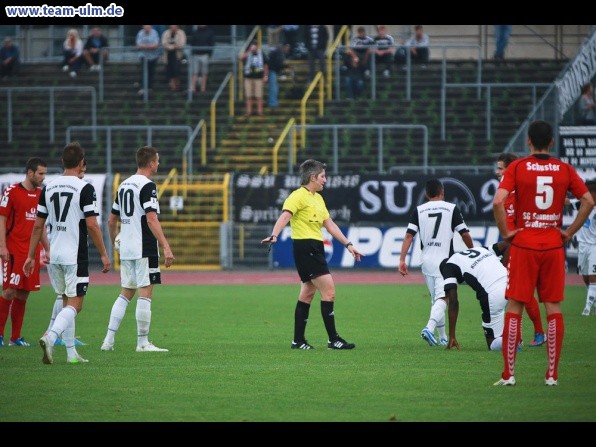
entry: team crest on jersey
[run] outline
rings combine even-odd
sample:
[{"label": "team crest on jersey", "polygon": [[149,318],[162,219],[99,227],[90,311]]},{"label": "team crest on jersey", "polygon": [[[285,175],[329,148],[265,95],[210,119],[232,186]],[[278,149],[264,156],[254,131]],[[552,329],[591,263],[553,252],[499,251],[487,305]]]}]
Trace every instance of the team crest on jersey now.
[{"label": "team crest on jersey", "polygon": [[155,188],[153,191],[152,189],[152,196],[157,197],[157,192]]},{"label": "team crest on jersey", "polygon": [[37,209],[34,207],[33,206],[30,210],[25,213],[25,218],[28,220],[35,220],[36,218],[37,213]]}]

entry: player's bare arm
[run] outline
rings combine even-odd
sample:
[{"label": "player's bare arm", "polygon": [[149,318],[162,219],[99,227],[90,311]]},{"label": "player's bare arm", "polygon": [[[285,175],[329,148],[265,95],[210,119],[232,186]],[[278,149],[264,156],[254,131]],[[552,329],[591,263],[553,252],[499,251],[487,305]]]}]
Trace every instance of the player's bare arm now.
[{"label": "player's bare arm", "polygon": [[521,229],[516,229],[509,231],[506,220],[505,201],[509,195],[509,191],[502,188],[498,188],[493,199],[493,213],[501,236],[505,241],[510,242],[513,238]]},{"label": "player's bare arm", "polygon": [[406,276],[408,273],[408,267],[405,261],[407,253],[409,250],[413,239],[413,235],[409,233],[406,233],[402,245],[399,263],[398,270],[402,276]]},{"label": "player's bare arm", "polygon": [[148,227],[156,238],[162,247],[164,252],[165,262],[165,267],[168,268],[172,265],[175,258],[167,240],[164,234],[156,212],[148,212],[146,215]]},{"label": "player's bare arm", "polygon": [[6,216],[0,216],[0,258],[5,262],[9,262],[10,258],[10,255],[7,248],[6,241]]},{"label": "player's bare arm", "polygon": [[29,277],[33,271],[35,266],[37,248],[43,234],[45,226],[46,219],[41,217],[37,216],[33,228],[31,236],[28,254],[27,258],[23,266],[23,271],[25,276]]},{"label": "player's bare arm", "polygon": [[591,193],[588,190],[580,199],[580,207],[573,222],[569,226],[566,230],[561,230],[563,241],[565,243],[569,242],[575,233],[578,231],[589,216],[595,204]]},{"label": "player's bare arm", "polygon": [[88,232],[94,244],[98,250],[101,258],[102,264],[102,272],[106,273],[110,270],[111,262],[108,256],[107,251],[105,245],[103,241],[101,230],[99,227],[96,216],[89,216],[85,218]]},{"label": "player's bare arm", "polygon": [[329,233],[345,247],[351,253],[355,260],[359,262],[361,260],[361,256],[363,256],[353,245],[346,237],[341,230],[334,221],[330,217],[323,222],[324,226]]},{"label": "player's bare arm", "polygon": [[273,244],[278,241],[279,235],[289,222],[293,214],[285,209],[280,215],[277,220],[272,231],[271,235],[261,241],[261,244],[267,244],[265,243]]}]

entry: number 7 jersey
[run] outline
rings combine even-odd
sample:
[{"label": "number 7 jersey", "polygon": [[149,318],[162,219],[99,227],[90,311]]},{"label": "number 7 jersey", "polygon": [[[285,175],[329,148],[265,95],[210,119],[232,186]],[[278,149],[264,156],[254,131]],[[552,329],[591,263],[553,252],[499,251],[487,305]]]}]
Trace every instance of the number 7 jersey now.
[{"label": "number 7 jersey", "polygon": [[46,218],[50,248],[50,264],[75,265],[84,262],[88,262],[88,235],[87,226],[85,221],[86,217],[99,215],[94,186],[75,176],[60,176],[47,184],[43,189],[40,196],[37,213],[38,217]]},{"label": "number 7 jersey", "polygon": [[119,253],[121,260],[134,260],[149,257],[158,257],[159,253],[157,240],[148,226],[146,214],[150,212],[160,213],[156,184],[144,175],[136,174],[124,180],[119,187],[112,208],[111,213],[119,216],[121,224],[120,230],[121,240]]}]

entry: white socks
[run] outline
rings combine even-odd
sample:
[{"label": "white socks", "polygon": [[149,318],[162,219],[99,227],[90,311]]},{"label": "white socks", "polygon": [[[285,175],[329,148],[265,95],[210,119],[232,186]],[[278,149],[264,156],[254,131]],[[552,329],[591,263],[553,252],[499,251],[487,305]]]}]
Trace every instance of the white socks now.
[{"label": "white socks", "polygon": [[57,295],[57,297],[54,303],[54,304],[51,317],[48,328],[46,332],[49,332],[58,314],[63,308],[63,299],[62,295]]},{"label": "white socks", "polygon": [[74,320],[77,314],[77,312],[75,308],[69,305],[65,306],[57,316],[51,329],[48,333],[48,335],[51,345],[53,345],[58,337],[70,326],[72,326],[73,334],[72,339],[73,339],[71,344],[74,346]]},{"label": "white socks", "polygon": [[139,297],[137,301],[136,311],[137,331],[138,338],[137,345],[138,347],[144,346],[148,344],[148,336],[151,319],[151,299],[144,297]]},{"label": "white socks", "polygon": [[446,338],[445,327],[445,312],[447,305],[446,301],[441,298],[437,298],[433,304],[431,308],[430,317],[427,323],[426,327],[430,332],[434,332],[435,328],[439,329],[439,334],[440,338]]},{"label": "white socks", "polygon": [[112,307],[106,336],[103,343],[114,344],[115,334],[118,330],[122,320],[124,317],[129,302],[130,301],[120,294],[117,298]]}]

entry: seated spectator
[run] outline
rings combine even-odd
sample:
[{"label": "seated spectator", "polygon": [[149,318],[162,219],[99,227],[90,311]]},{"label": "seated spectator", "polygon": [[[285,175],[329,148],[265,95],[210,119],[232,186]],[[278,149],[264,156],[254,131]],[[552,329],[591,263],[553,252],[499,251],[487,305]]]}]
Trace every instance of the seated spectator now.
[{"label": "seated spectator", "polygon": [[375,47],[370,49],[374,54],[376,59],[375,62],[379,68],[383,67],[383,76],[387,78],[390,76],[391,70],[393,64],[395,48],[394,47],[394,39],[391,35],[387,34],[386,25],[379,25],[377,29],[378,33],[374,38]]},{"label": "seated spectator", "polygon": [[0,49],[0,76],[4,81],[10,76],[12,76],[15,72],[19,62],[19,50],[10,37],[5,37],[3,45]]},{"label": "seated spectator", "polygon": [[356,53],[352,51],[347,51],[343,57],[343,64],[342,71],[344,74],[344,82],[346,93],[346,97],[351,100],[359,98],[364,89],[365,67],[362,62],[362,61]]},{"label": "seated spectator", "polygon": [[374,39],[366,34],[366,29],[361,26],[357,28],[357,35],[352,40],[350,48],[347,49],[347,53],[352,56],[357,56],[359,66],[363,68],[366,77],[370,77],[369,49],[374,45]]},{"label": "seated spectator", "polygon": [[171,91],[178,91],[180,86],[181,61],[184,56],[184,49],[187,40],[185,31],[177,25],[170,25],[168,29],[163,33],[161,38],[164,51],[164,55],[166,66],[166,75]]},{"label": "seated spectator", "polygon": [[309,66],[309,80],[312,81],[314,79],[317,61],[318,61],[319,69],[326,77],[326,62],[325,53],[328,45],[329,37],[328,29],[326,25],[307,25],[306,30],[305,41],[308,52]]},{"label": "seated spectator", "polygon": [[146,93],[144,81],[145,77],[145,62],[146,60],[147,74],[147,93],[152,89],[156,65],[161,53],[159,33],[150,25],[142,25],[142,29],[138,31],[135,42],[138,50],[140,50],[141,72],[141,81],[139,85],[144,86],[136,93],[140,96]]},{"label": "seated spectator", "polygon": [[65,72],[70,71],[70,78],[76,78],[83,61],[83,43],[76,29],[70,29],[63,44],[63,63],[62,70]]},{"label": "seated spectator", "polygon": [[100,26],[96,26],[91,29],[91,32],[84,46],[83,53],[85,60],[91,71],[97,71],[101,70],[101,66],[107,62],[109,56],[108,43],[107,38],[103,35]]},{"label": "seated spectator", "polygon": [[429,60],[429,39],[428,34],[424,33],[422,25],[416,25],[414,34],[405,42],[405,46],[398,48],[395,54],[395,61],[399,64],[407,64],[407,50],[409,49],[412,62],[419,63],[423,67],[425,67]]},{"label": "seated spectator", "polygon": [[581,94],[578,105],[580,118],[579,123],[581,125],[596,125],[596,103],[594,99],[593,92],[593,87],[591,83],[587,83],[582,86],[581,90]]}]

